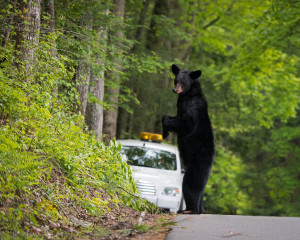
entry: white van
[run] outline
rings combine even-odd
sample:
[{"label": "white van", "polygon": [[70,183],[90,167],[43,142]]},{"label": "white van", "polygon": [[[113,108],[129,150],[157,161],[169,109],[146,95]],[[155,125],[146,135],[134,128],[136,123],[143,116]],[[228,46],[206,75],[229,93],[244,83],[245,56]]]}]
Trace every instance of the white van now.
[{"label": "white van", "polygon": [[131,166],[133,177],[136,182],[136,186],[140,193],[140,196],[155,204],[160,208],[173,212],[177,212],[178,210],[182,210],[184,204],[182,192],[182,183],[183,177],[179,152],[177,147],[166,144],[161,144],[162,136],[158,134],[154,134],[143,132],[140,136],[141,140],[117,140],[121,143],[122,149],[122,158]]}]

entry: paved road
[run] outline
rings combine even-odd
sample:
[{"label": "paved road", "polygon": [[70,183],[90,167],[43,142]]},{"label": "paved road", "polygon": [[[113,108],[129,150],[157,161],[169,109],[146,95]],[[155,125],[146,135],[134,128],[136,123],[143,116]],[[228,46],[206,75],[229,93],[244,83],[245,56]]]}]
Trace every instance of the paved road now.
[{"label": "paved road", "polygon": [[300,240],[300,218],[288,217],[267,217],[255,216],[211,215],[205,214],[203,215],[178,215],[175,219],[176,224],[168,234],[165,240],[219,240],[223,239],[242,240]]}]

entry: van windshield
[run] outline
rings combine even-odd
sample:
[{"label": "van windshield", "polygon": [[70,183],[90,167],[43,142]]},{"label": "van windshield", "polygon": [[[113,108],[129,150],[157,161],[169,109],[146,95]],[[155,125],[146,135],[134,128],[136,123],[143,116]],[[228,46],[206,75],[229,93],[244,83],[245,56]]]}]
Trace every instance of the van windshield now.
[{"label": "van windshield", "polygon": [[129,165],[146,167],[160,169],[171,170],[175,170],[177,169],[176,158],[176,154],[174,153],[158,149],[154,149],[142,147],[128,146],[122,146],[122,152],[121,150],[122,157]]}]

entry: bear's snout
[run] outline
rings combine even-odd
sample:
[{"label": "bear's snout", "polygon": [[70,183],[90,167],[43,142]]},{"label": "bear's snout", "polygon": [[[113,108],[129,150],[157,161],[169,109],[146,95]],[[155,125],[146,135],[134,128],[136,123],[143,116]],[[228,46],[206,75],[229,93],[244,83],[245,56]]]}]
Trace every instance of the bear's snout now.
[{"label": "bear's snout", "polygon": [[173,89],[172,90],[174,93],[179,94],[183,92],[183,90],[181,86],[179,86],[181,85],[177,86]]}]

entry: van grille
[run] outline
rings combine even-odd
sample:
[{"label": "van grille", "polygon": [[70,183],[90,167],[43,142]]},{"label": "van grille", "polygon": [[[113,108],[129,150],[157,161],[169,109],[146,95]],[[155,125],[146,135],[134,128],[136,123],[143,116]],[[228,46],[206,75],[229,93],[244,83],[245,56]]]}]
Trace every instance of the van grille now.
[{"label": "van grille", "polygon": [[156,195],[156,191],[155,187],[152,183],[144,181],[138,181],[136,185],[138,190],[139,190],[142,195]]}]

